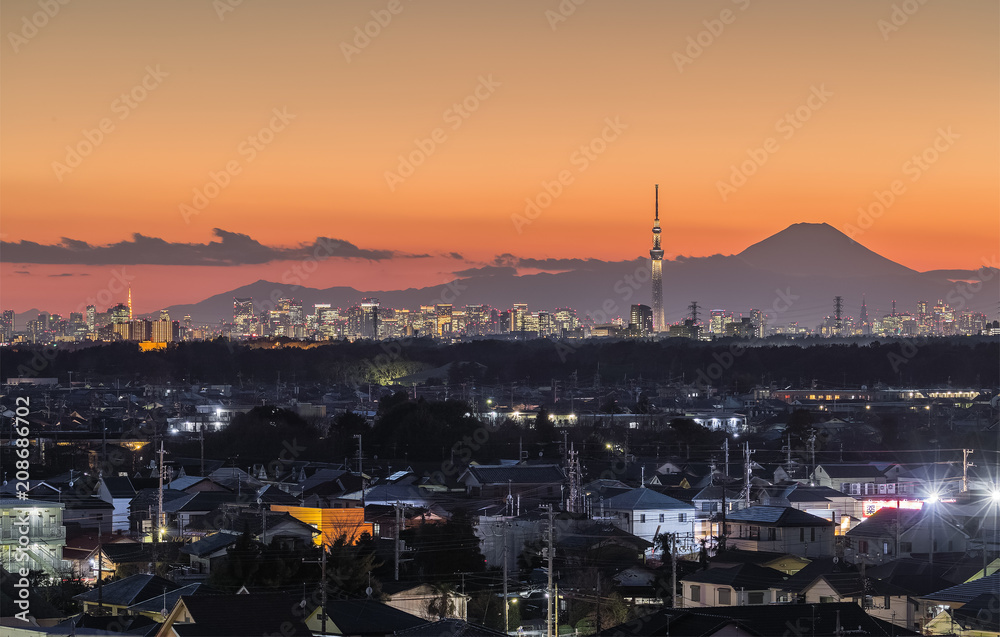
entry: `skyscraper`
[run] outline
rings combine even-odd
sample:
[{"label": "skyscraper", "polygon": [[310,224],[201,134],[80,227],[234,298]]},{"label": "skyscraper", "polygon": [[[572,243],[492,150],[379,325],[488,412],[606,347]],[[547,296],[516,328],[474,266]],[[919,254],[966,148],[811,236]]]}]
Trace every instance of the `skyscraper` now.
[{"label": "skyscraper", "polygon": [[661,231],[658,214],[658,183],[655,187],[655,216],[653,230],[653,247],[650,251],[652,266],[652,298],[653,332],[662,332],[665,326],[662,291],[662,263],[663,253],[660,235]]},{"label": "skyscraper", "polygon": [[0,339],[4,342],[10,342],[12,339],[15,325],[14,310],[4,310],[0,316]]},{"label": "skyscraper", "polygon": [[363,298],[361,305],[361,323],[360,330],[362,338],[379,339],[379,312],[380,304],[378,298]]}]

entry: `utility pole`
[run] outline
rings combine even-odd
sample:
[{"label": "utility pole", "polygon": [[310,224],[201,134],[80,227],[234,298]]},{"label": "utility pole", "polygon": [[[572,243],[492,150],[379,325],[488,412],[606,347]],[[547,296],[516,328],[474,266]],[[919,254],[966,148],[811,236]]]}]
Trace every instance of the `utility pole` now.
[{"label": "utility pole", "polygon": [[503,548],[503,596],[504,602],[503,617],[504,625],[503,630],[506,634],[509,629],[509,611],[508,588],[508,564],[506,522],[503,522],[502,530]]},{"label": "utility pole", "polygon": [[677,576],[676,569],[677,565],[676,544],[676,533],[669,534],[671,545],[671,569],[672,603],[675,609],[678,607],[676,603],[677,589]]},{"label": "utility pole", "polygon": [[303,563],[314,564],[321,564],[321,633],[326,636],[326,619],[327,593],[326,582],[327,548],[325,543],[321,543],[322,556],[320,560],[302,560]]},{"label": "utility pole", "polygon": [[975,451],[972,449],[963,449],[963,475],[962,492],[968,492],[968,468],[976,466],[968,461],[968,456]]},{"label": "utility pole", "polygon": [[548,503],[547,507],[548,527],[548,562],[547,599],[547,637],[555,637],[553,633],[553,566],[554,548],[553,543],[554,517],[552,505]]},{"label": "utility pole", "polygon": [[359,441],[358,452],[358,470],[361,481],[361,499],[362,509],[365,509],[365,483],[362,463],[363,459],[362,448],[362,434],[356,434],[352,437]]},{"label": "utility pole", "polygon": [[154,531],[154,542],[159,542],[160,534],[163,524],[163,503],[164,459],[164,452],[163,441],[161,440],[159,452],[159,457],[158,474],[159,478],[158,487],[157,516],[156,528]]},{"label": "utility pole", "polygon": [[394,503],[395,528],[394,549],[394,580],[399,581],[400,549],[400,514],[399,501]]},{"label": "utility pole", "polygon": [[727,437],[724,441],[723,449],[724,449],[725,476],[728,478],[729,476],[729,442]]},{"label": "utility pole", "polygon": [[199,431],[200,435],[199,437],[200,441],[200,471],[201,477],[205,477],[204,443],[204,430],[202,427]]}]

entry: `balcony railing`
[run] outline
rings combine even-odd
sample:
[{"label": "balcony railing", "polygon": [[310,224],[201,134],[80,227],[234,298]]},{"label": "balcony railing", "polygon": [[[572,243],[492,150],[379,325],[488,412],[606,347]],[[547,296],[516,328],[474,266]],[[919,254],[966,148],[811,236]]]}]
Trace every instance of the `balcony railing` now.
[{"label": "balcony railing", "polygon": [[[33,527],[29,528],[27,535],[30,541],[35,542],[48,540],[65,538],[66,534],[65,527]],[[15,541],[19,540],[22,535],[20,530],[15,527],[10,529],[4,529],[0,530],[0,540],[5,541],[11,540]]]}]

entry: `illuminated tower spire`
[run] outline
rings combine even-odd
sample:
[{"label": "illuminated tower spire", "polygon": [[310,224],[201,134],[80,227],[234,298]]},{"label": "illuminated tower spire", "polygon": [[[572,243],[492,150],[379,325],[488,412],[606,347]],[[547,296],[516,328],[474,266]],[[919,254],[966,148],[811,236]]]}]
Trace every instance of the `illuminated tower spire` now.
[{"label": "illuminated tower spire", "polygon": [[127,300],[129,316],[129,321],[133,321],[132,298],[131,291],[131,287],[129,284],[128,291],[128,300]]},{"label": "illuminated tower spire", "polygon": [[655,187],[655,216],[653,230],[653,247],[650,252],[652,267],[652,300],[653,326],[654,332],[662,332],[665,328],[662,289],[662,263],[663,253],[660,236],[661,231],[658,213],[658,183]]}]

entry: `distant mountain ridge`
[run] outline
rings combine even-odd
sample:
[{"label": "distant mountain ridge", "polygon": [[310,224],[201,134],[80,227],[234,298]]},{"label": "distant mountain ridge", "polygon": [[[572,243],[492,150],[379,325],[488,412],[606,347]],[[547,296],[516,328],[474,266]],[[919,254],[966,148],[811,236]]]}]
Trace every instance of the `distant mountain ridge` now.
[{"label": "distant mountain ridge", "polygon": [[[679,322],[689,315],[688,304],[698,301],[701,320],[706,321],[711,310],[716,308],[747,315],[752,307],[768,313],[770,325],[796,322],[811,329],[833,312],[834,296],[844,297],[844,316],[859,316],[863,294],[871,317],[888,313],[894,299],[899,312],[915,312],[917,302],[944,300],[956,308],[982,311],[994,321],[1000,301],[1000,274],[994,267],[983,271],[995,284],[979,286],[975,293],[955,281],[980,279],[981,270],[943,270],[921,273],[884,258],[825,223],[797,223],[731,256],[683,257],[663,261],[664,305],[667,323]],[[383,307],[416,309],[421,305],[450,302],[457,307],[481,303],[506,310],[515,303],[527,303],[531,311],[569,307],[602,323],[619,316],[627,320],[632,303],[650,304],[650,261],[641,257],[632,261],[610,262],[589,261],[585,268],[553,273],[547,272],[518,276],[508,269],[459,278],[440,286],[385,291],[361,290],[346,286],[316,289],[260,280],[190,304],[174,305],[166,308],[175,320],[189,314],[196,323],[215,323],[232,318],[234,297],[252,297],[258,311],[270,309],[278,298],[294,298],[303,302],[308,313],[316,302],[344,308],[359,304],[364,297],[377,297]],[[18,325],[24,320],[38,317],[36,313],[18,315]]]}]

